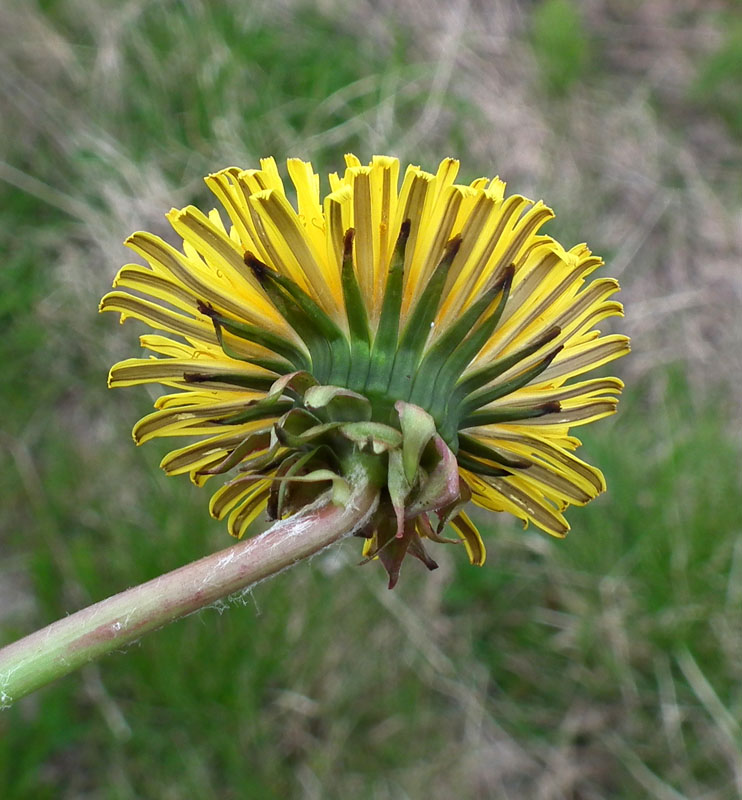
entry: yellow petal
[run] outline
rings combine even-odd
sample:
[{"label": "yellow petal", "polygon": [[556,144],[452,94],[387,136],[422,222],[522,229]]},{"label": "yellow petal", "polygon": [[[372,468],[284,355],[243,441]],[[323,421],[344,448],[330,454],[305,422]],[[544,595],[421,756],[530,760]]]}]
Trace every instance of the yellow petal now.
[{"label": "yellow petal", "polygon": [[283,195],[273,189],[250,196],[250,203],[261,223],[258,234],[272,265],[295,282],[318,302],[326,312],[339,319],[342,306],[342,294],[339,274],[327,260],[323,260],[320,253],[316,251],[307,237],[295,212]]},{"label": "yellow petal", "polygon": [[242,397],[226,402],[210,402],[184,407],[169,408],[148,414],[137,422],[131,434],[139,445],[155,437],[193,435],[205,434],[209,435],[219,432],[228,433],[241,425],[235,426],[221,422],[225,418],[236,415],[245,409],[246,404],[256,400],[265,395],[246,391]]},{"label": "yellow petal", "polygon": [[556,356],[549,367],[539,377],[539,381],[552,381],[556,379],[565,380],[601,366],[626,354],[630,351],[629,339],[621,335],[609,335],[566,348]]},{"label": "yellow petal", "polygon": [[449,521],[451,525],[462,540],[472,565],[481,566],[485,563],[486,557],[486,550],[478,530],[474,524],[465,512],[461,511],[454,518]]},{"label": "yellow petal", "polygon": [[[186,380],[185,375],[194,373],[200,375],[215,375],[214,379],[207,384],[209,388],[215,389],[221,375],[243,375],[247,378],[263,376],[269,374],[257,368],[246,366],[243,362],[203,359],[192,360],[171,358],[160,359],[152,357],[145,359],[133,358],[114,364],[109,374],[109,387],[129,386],[155,382],[169,386],[192,387],[194,384]],[[224,385],[227,391],[234,392],[234,386]],[[205,384],[199,380],[198,386],[201,390]]]},{"label": "yellow petal", "polygon": [[228,532],[237,539],[241,538],[252,523],[266,507],[270,491],[270,481],[260,481],[241,503],[230,514],[228,521]]},{"label": "yellow petal", "polygon": [[265,488],[267,482],[258,478],[241,478],[223,485],[212,496],[209,505],[209,511],[212,517],[221,520],[238,503],[246,499],[255,492],[259,492]]},{"label": "yellow petal", "polygon": [[212,437],[173,451],[169,453],[161,460],[160,467],[169,475],[181,474],[194,470],[202,470],[216,465],[249,435],[262,428],[270,425],[270,420],[260,420],[231,428],[228,433]]},{"label": "yellow petal", "polygon": [[178,334],[191,339],[213,344],[217,343],[212,323],[208,321],[189,318],[151,302],[123,292],[114,291],[104,296],[100,305],[100,311],[116,311],[121,313],[120,321],[123,323],[129,317],[138,319],[145,322],[154,328]]}]

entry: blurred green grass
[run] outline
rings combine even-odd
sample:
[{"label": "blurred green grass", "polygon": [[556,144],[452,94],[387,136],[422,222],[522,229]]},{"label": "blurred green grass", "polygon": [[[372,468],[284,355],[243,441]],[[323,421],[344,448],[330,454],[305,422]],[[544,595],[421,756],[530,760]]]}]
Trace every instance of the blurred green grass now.
[{"label": "blurred green grass", "polygon": [[[629,386],[618,416],[584,432],[586,457],[605,471],[610,491],[591,506],[571,510],[572,535],[560,543],[501,518],[487,523],[488,562],[481,570],[469,566],[458,547],[436,552],[442,568],[431,575],[409,564],[396,591],[388,594],[382,571],[356,565],[359,549],[355,541],[256,588],[226,607],[208,609],[26,699],[0,715],[0,796],[4,798],[396,798],[411,797],[728,798],[740,796],[742,576],[738,437],[730,436],[731,400],[725,391],[698,393],[682,363],[650,370]],[[6,79],[11,90],[49,84],[42,106],[4,98],[6,127],[25,125],[26,137],[3,137],[2,160],[35,180],[23,191],[0,183],[0,240],[6,256],[0,276],[0,301],[4,470],[0,471],[2,631],[8,641],[65,613],[230,543],[222,526],[208,519],[205,493],[157,471],[158,445],[133,448],[128,429],[151,405],[144,391],[107,392],[106,366],[136,350],[136,327],[96,318],[95,303],[124,255],[109,244],[126,236],[125,220],[156,226],[166,203],[203,198],[197,178],[206,170],[272,153],[311,156],[318,167],[338,166],[342,150],[394,147],[432,96],[428,56],[415,42],[416,31],[396,16],[362,28],[309,4],[283,5],[276,16],[262,4],[76,4],[59,0],[37,5],[12,4],[18,30],[48,37],[51,61],[42,64],[20,45]],[[568,3],[541,4],[534,30],[540,50],[535,61],[560,65],[562,39],[551,35],[547,16]],[[443,124],[421,145],[421,161],[451,146]],[[584,74],[570,69],[554,89],[553,103]],[[463,117],[469,101],[453,94],[440,102]],[[88,217],[70,215],[65,198],[84,204]],[[582,220],[566,217],[563,229],[581,228]],[[164,190],[185,185],[176,199]]]},{"label": "blurred green grass", "polygon": [[545,0],[535,6],[531,18],[531,38],[533,50],[539,65],[544,87],[548,93],[558,98],[567,94],[572,86],[584,75],[590,54],[590,44],[581,17],[578,5],[570,0]]},{"label": "blurred green grass", "polygon": [[722,118],[734,136],[742,139],[742,104],[739,99],[739,88],[742,81],[742,21],[739,16],[739,9],[734,9],[721,17],[725,30],[724,37],[715,49],[705,57],[699,65],[697,75],[691,90],[691,98],[707,113]]}]

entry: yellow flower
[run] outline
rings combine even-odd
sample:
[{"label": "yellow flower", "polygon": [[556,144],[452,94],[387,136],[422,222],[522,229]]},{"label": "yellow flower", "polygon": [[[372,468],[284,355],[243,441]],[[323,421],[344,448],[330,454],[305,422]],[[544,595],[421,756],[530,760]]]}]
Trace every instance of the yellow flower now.
[{"label": "yellow flower", "polygon": [[475,565],[484,563],[485,546],[463,507],[469,501],[491,511],[507,511],[558,537],[570,529],[562,513],[570,504],[584,505],[606,488],[602,473],[572,454],[580,443],[568,430],[614,413],[622,382],[615,378],[582,379],[585,373],[629,352],[628,339],[619,335],[602,336],[593,326],[623,309],[611,297],[620,288],[614,279],[585,280],[602,262],[583,243],[568,250],[538,229],[554,215],[548,207],[517,195],[506,197],[503,181],[480,178],[467,185],[455,184],[459,162],[446,158],[434,175],[409,165],[400,183],[398,159],[376,155],[367,166],[348,154],[344,175],[329,175],[330,193],[321,197],[319,177],[308,162],[289,158],[287,170],[296,190],[296,206],[289,201],[274,159],[261,160],[261,170],[228,168],[205,179],[226,211],[173,210],[166,216],[183,243],[181,251],[151,233],[136,233],[126,242],[148,265],[124,265],[100,308],[141,320],[163,334],[142,335],[141,345],[159,356],[122,361],[111,368],[110,387],[154,382],[172,388],[133,429],[137,444],[156,437],[190,437],[193,441],[166,455],[161,465],[168,475],[188,473],[199,486],[218,473],[237,475],[211,496],[211,515],[227,519],[230,533],[239,538],[266,508],[271,518],[290,516],[331,489],[333,502],[342,503],[360,472],[379,486],[380,509],[363,532],[366,557],[379,557],[395,583],[404,554],[413,554],[433,569],[421,540],[445,541],[440,532],[450,522]]}]

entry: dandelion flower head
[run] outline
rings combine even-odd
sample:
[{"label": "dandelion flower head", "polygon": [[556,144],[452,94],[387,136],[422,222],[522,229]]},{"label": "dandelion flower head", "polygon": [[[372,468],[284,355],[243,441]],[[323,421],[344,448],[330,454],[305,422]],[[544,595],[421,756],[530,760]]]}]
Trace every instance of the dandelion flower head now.
[{"label": "dandelion flower head", "polygon": [[183,246],[177,249],[151,233],[135,232],[126,243],[146,263],[124,265],[100,308],[142,321],[156,332],[141,336],[140,343],[153,356],[123,360],[110,370],[109,386],[159,383],[168,390],[132,431],[136,443],[169,436],[182,442],[160,464],[168,475],[188,474],[197,486],[226,475],[212,496],[208,510],[240,538],[260,515],[284,519],[321,500],[343,504],[360,474],[379,488],[379,508],[361,531],[366,559],[379,558],[394,585],[406,554],[434,567],[425,542],[462,541],[472,564],[484,563],[485,545],[466,509],[469,503],[494,512],[507,512],[559,538],[570,529],[563,513],[569,505],[584,505],[606,489],[602,473],[573,454],[581,443],[569,430],[614,413],[622,384],[617,378],[584,375],[628,352],[628,340],[619,334],[602,335],[594,326],[623,309],[612,297],[620,287],[613,278],[588,279],[603,263],[582,243],[568,250],[539,230],[554,214],[545,204],[506,193],[499,178],[456,184],[459,162],[445,158],[434,174],[409,165],[402,175],[396,158],[375,155],[367,165],[348,154],[344,174],[329,174],[329,193],[322,197],[319,177],[308,162],[289,158],[286,168],[294,190],[288,194],[274,159],[262,159],[260,169],[227,168],[204,179],[223,208],[205,213],[190,205],[166,215]]}]

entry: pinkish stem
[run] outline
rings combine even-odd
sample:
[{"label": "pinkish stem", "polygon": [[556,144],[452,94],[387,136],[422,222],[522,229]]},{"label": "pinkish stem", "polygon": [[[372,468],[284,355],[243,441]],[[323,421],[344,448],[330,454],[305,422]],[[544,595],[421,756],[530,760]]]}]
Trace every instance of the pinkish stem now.
[{"label": "pinkish stem", "polygon": [[378,490],[364,481],[354,492],[343,507],[327,504],[278,522],[263,534],[201,559],[72,614],[0,650],[0,708],[9,706],[14,701],[93,660],[138,639],[146,633],[159,628],[273,575],[324,548],[360,527],[378,504]]}]

